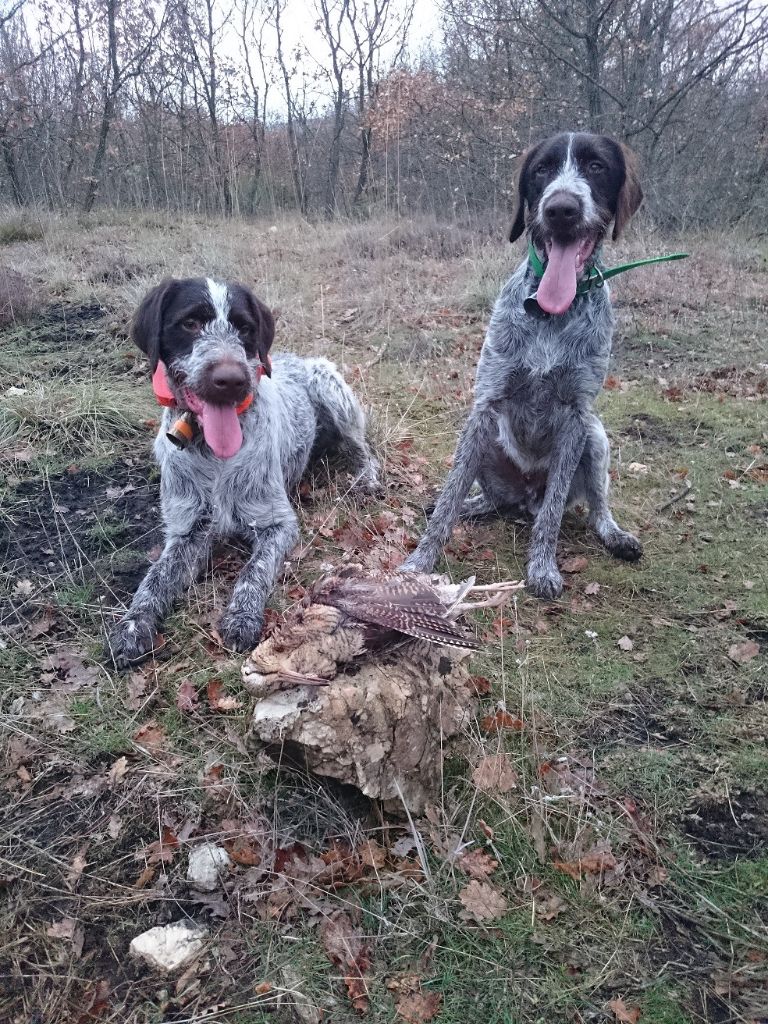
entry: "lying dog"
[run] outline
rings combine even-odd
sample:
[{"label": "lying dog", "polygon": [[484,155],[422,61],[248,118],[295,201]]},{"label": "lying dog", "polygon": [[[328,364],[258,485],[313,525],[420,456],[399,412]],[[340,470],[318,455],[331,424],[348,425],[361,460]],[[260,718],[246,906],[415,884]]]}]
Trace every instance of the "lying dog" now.
[{"label": "lying dog", "polygon": [[[238,651],[253,649],[262,633],[264,606],[286,556],[299,537],[298,520],[289,500],[312,459],[340,455],[354,474],[357,487],[372,491],[378,486],[378,466],[366,443],[364,412],[335,367],[325,359],[281,355],[269,360],[275,325],[270,311],[246,287],[201,279],[164,280],[145,297],[132,323],[132,339],[148,356],[159,395],[167,384],[168,399],[177,409],[166,409],[153,450],[161,469],[161,503],[166,535],[164,550],[139,587],[126,615],[118,622],[109,639],[110,653],[118,666],[131,662],[150,652],[157,629],[176,599],[203,569],[216,538],[242,536],[251,542],[254,552],[237,579],[231,600],[218,628],[226,645]],[[174,420],[186,409],[190,442],[182,451],[167,436]]]},{"label": "lying dog", "polygon": [[[607,374],[614,324],[608,288],[579,286],[594,264],[599,265],[599,247],[612,220],[615,240],[641,203],[642,195],[631,151],[605,136],[565,133],[537,145],[526,153],[519,178],[519,203],[509,240],[516,241],[526,230],[534,250],[505,285],[495,305],[478,365],[474,404],[459,439],[453,464],[422,541],[403,565],[404,570],[431,571],[459,517],[478,518],[493,514],[533,514],[534,520],[527,573],[527,588],[538,597],[551,598],[562,592],[562,579],[556,563],[556,546],[565,507],[583,501],[590,507],[589,522],[604,546],[616,557],[631,561],[641,558],[642,544],[615,523],[608,505],[609,443],[603,426],[593,407]],[[480,494],[466,498],[475,480]]]}]

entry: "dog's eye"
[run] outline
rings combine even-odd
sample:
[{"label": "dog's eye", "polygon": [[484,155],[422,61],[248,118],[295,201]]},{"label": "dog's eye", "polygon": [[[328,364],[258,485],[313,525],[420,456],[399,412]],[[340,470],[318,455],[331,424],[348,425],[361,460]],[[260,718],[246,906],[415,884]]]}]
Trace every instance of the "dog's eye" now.
[{"label": "dog's eye", "polygon": [[197,333],[200,331],[202,326],[200,320],[194,317],[187,317],[180,323],[183,329],[191,333]]},{"label": "dog's eye", "polygon": [[605,165],[600,161],[594,160],[589,163],[589,170],[594,173],[600,173],[605,170]]},{"label": "dog's eye", "polygon": [[546,174],[547,170],[547,165],[543,163],[537,165],[534,169],[534,175],[539,176]]}]

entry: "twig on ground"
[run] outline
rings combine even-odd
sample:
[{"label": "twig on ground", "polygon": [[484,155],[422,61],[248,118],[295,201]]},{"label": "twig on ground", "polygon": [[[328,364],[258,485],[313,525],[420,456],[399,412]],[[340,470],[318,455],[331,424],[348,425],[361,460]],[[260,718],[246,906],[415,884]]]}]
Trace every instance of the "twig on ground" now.
[{"label": "twig on ground", "polygon": [[658,514],[664,511],[687,495],[693,488],[692,484],[686,480],[684,489],[674,495],[666,502],[655,509],[655,513]]}]

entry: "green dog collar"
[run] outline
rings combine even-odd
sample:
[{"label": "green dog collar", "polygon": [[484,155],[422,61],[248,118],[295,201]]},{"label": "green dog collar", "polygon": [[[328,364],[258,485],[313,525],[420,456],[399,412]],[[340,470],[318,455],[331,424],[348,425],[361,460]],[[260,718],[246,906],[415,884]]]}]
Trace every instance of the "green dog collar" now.
[{"label": "green dog collar", "polygon": [[[690,253],[675,253],[667,255],[647,258],[619,265],[610,269],[600,270],[594,263],[590,268],[588,274],[579,284],[577,288],[577,295],[585,294],[594,287],[602,287],[605,281],[617,275],[638,267],[659,263],[680,260],[688,257]],[[528,247],[528,259],[537,278],[542,278],[545,271],[545,265],[540,258],[533,244],[529,240]]]}]

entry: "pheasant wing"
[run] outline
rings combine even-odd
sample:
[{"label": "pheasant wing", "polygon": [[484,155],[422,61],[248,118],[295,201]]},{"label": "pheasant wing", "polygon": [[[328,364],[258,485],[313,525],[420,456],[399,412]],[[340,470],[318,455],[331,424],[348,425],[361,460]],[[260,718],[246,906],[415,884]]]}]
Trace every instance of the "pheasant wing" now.
[{"label": "pheasant wing", "polygon": [[365,578],[338,579],[336,585],[323,593],[322,601],[332,605],[359,622],[377,626],[385,630],[393,630],[415,638],[467,649],[475,649],[480,645],[467,631],[447,617],[448,608],[431,582],[419,576],[403,574]]}]

